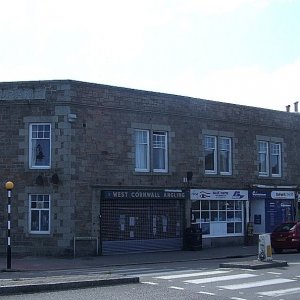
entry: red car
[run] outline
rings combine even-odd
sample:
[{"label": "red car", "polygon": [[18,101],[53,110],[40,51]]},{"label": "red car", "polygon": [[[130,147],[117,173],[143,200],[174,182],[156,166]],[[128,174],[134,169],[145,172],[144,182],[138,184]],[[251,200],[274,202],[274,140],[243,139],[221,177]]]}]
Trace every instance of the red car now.
[{"label": "red car", "polygon": [[285,249],[297,249],[299,253],[300,251],[300,222],[290,222],[286,223],[283,223],[276,227],[271,234],[271,245],[274,250],[275,253],[281,253]]}]

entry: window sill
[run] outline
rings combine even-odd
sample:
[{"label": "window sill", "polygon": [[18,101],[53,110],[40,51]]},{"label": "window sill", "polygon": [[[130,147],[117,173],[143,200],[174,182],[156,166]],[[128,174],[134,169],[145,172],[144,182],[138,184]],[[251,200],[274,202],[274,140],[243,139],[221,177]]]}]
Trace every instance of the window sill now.
[{"label": "window sill", "polygon": [[133,175],[137,176],[141,175],[142,176],[169,176],[172,175],[168,172],[152,172],[154,171],[150,172],[151,171],[147,172],[146,172],[137,171],[133,172]]}]

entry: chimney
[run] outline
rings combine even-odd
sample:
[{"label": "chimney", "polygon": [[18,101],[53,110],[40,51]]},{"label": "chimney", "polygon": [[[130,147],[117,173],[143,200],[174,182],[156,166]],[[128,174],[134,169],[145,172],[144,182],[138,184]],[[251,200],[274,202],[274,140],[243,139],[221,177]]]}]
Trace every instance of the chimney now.
[{"label": "chimney", "polygon": [[294,111],[297,112],[298,112],[298,101],[294,102]]},{"label": "chimney", "polygon": [[287,105],[286,108],[286,112],[290,112],[290,105]]}]

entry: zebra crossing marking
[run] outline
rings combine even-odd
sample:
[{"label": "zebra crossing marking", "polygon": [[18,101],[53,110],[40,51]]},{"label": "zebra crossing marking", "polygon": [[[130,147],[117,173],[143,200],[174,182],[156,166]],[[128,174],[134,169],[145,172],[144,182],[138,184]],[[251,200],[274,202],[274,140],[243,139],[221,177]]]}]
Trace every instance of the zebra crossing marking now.
[{"label": "zebra crossing marking", "polygon": [[263,296],[265,296],[275,297],[287,295],[296,294],[300,292],[300,287],[296,288],[294,288],[278,290],[272,291],[262,292],[256,293]]},{"label": "zebra crossing marking", "polygon": [[221,274],[227,273],[232,271],[228,270],[217,270],[215,271],[208,271],[192,273],[179,274],[171,275],[161,276],[155,277],[153,278],[159,279],[163,279],[167,280],[174,279],[185,278],[190,277],[205,276]]},{"label": "zebra crossing marking", "polygon": [[179,290],[183,290],[185,289],[181,287],[171,286],[168,288]]},{"label": "zebra crossing marking", "polygon": [[278,278],[276,279],[267,280],[251,282],[247,283],[237,284],[232,285],[220,286],[218,287],[230,290],[234,290],[250,288],[271,285],[282,283],[294,282],[295,280],[290,279]]},{"label": "zebra crossing marking", "polygon": [[209,295],[215,296],[217,294],[214,293],[201,291],[196,293],[200,294]]},{"label": "zebra crossing marking", "polygon": [[242,279],[254,277],[258,276],[259,275],[251,274],[247,274],[248,273],[244,274],[231,275],[223,276],[213,277],[201,279],[187,280],[183,282],[185,282],[195,284],[212,283],[212,282],[225,281],[236,279]]},{"label": "zebra crossing marking", "polygon": [[156,285],[158,285],[158,283],[152,282],[140,282],[143,284]]}]

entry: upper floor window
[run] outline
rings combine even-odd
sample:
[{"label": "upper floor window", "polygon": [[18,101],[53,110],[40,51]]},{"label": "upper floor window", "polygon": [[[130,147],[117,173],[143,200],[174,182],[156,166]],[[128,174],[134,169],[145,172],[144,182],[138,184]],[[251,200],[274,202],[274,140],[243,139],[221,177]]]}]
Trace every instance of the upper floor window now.
[{"label": "upper floor window", "polygon": [[135,171],[142,172],[151,172],[149,171],[158,172],[168,172],[168,163],[167,132],[163,131],[155,131],[135,129]]},{"label": "upper floor window", "polygon": [[45,234],[51,233],[50,232],[50,195],[29,195],[29,202],[30,207],[29,216],[29,229],[30,233]]},{"label": "upper floor window", "polygon": [[280,177],[281,175],[281,144],[279,143],[275,143],[264,141],[258,141],[259,166],[259,175],[262,176],[267,176],[271,175],[273,177]]},{"label": "upper floor window", "polygon": [[205,163],[205,174],[211,174],[232,175],[232,155],[231,138],[225,137],[210,136],[206,135],[204,139]]},{"label": "upper floor window", "polygon": [[29,162],[30,168],[46,169],[50,168],[51,156],[51,124],[47,123],[36,123],[34,124],[30,124],[30,128],[29,155]]}]

